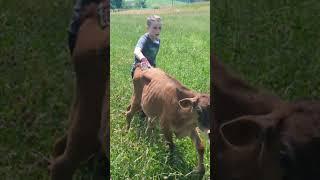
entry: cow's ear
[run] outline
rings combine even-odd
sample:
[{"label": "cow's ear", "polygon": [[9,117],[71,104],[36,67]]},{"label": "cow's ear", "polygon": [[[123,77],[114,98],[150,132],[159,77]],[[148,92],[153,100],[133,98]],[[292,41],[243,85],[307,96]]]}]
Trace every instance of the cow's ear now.
[{"label": "cow's ear", "polygon": [[222,139],[227,145],[232,147],[235,148],[246,148],[253,147],[260,141],[264,130],[263,126],[250,118],[246,117],[242,117],[240,118],[239,118],[223,124],[219,128]]},{"label": "cow's ear", "polygon": [[178,99],[180,100],[186,98],[191,98],[195,96],[194,93],[190,91],[185,89],[186,88],[176,88],[176,94]]},{"label": "cow's ear", "polygon": [[196,99],[194,98],[185,98],[181,100],[180,99],[179,104],[180,108],[185,110],[189,112],[192,112],[194,106],[196,102]]}]

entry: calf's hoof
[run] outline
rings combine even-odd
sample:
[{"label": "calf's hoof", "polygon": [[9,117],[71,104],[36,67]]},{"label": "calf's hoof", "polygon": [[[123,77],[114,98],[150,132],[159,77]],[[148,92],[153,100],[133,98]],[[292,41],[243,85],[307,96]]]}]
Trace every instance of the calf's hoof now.
[{"label": "calf's hoof", "polygon": [[202,180],[205,173],[205,170],[201,168],[198,167],[186,175],[184,176],[188,179],[195,179]]},{"label": "calf's hoof", "polygon": [[128,132],[130,129],[130,125],[126,125],[125,132]]},{"label": "calf's hoof", "polygon": [[70,172],[67,172],[63,170],[62,171],[53,164],[52,165],[51,164],[49,168],[50,170],[50,179],[53,180],[72,180],[72,174],[74,173]]},{"label": "calf's hoof", "polygon": [[196,179],[202,180],[205,173],[205,170],[204,165],[201,165],[199,166],[188,174],[193,175],[197,175],[198,178]]},{"label": "calf's hoof", "polygon": [[175,144],[169,143],[167,143],[168,149],[171,153],[175,151],[176,147]]},{"label": "calf's hoof", "polygon": [[148,127],[147,127],[145,131],[145,134],[149,136],[151,136],[153,134],[154,128]]}]

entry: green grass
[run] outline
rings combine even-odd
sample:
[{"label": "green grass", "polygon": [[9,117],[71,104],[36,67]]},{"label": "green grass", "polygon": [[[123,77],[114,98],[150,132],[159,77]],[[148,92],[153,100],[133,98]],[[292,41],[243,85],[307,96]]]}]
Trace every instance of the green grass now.
[{"label": "green grass", "polygon": [[304,97],[309,98],[318,99],[320,94],[320,53],[319,49],[320,39],[320,23],[319,19],[320,15],[319,11],[320,5],[319,1],[314,0],[300,1],[258,1],[254,2],[245,0],[237,1],[225,0],[227,1],[213,1],[211,18],[213,51],[223,61],[239,73],[251,83],[258,86],[266,88],[284,98],[292,100],[299,99]]},{"label": "green grass", "polygon": [[[177,149],[172,158],[169,154],[160,131],[156,131],[151,139],[146,138],[144,132],[147,124],[138,116],[134,116],[131,129],[127,134],[124,130],[126,123],[124,113],[128,104],[129,105],[132,92],[132,85],[130,71],[134,56],[133,51],[137,41],[140,36],[146,32],[145,23],[147,15],[127,15],[111,14],[111,80],[110,84],[111,94],[110,100],[111,100],[110,114],[111,118],[111,175],[113,179],[124,179],[128,178],[133,179],[161,179],[165,178],[174,179],[186,179],[185,175],[191,171],[197,165],[197,160],[196,149],[189,138],[179,139],[174,139]],[[159,67],[169,74],[173,76],[188,87],[196,91],[201,92],[209,93],[209,76],[210,72],[209,67],[209,42],[210,38],[209,27],[209,7],[206,11],[190,12],[177,15],[175,14],[161,14],[163,21],[163,26],[161,34],[161,45],[159,53],[157,57],[157,67]],[[205,160],[206,172],[205,179],[208,179],[210,175],[209,160],[209,145],[206,141]]]},{"label": "green grass", "polygon": [[[63,134],[67,124],[68,115],[73,94],[73,76],[71,63],[67,46],[67,31],[72,11],[73,1],[69,0],[45,1],[36,0],[30,1],[22,1],[13,0],[9,1],[0,1],[0,95],[0,179],[28,180],[43,179],[48,179],[47,165],[44,158],[49,156],[51,152],[53,143],[57,137]],[[84,165],[75,177],[78,179],[88,179],[91,172]]]}]

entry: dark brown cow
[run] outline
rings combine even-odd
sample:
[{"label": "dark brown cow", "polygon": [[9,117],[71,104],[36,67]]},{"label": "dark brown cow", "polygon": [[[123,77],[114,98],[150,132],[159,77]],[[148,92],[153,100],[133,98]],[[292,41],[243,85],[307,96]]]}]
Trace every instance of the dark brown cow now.
[{"label": "dark brown cow", "polygon": [[178,137],[182,137],[189,136],[195,145],[198,152],[198,166],[196,172],[198,172],[202,177],[205,171],[203,161],[204,147],[196,129],[197,125],[203,130],[210,128],[209,121],[208,112],[210,104],[210,96],[206,94],[197,93],[190,90],[158,68],[152,68],[142,71],[140,67],[138,66],[133,77],[134,91],[129,109],[126,113],[127,119],[127,129],[130,129],[130,123],[134,113],[142,109],[149,119],[148,122],[148,129],[153,127],[156,119],[160,119],[160,127],[171,150],[175,147],[172,138],[173,133]]},{"label": "dark brown cow", "polygon": [[[108,79],[108,67],[107,62],[109,58],[109,28],[101,29],[99,22],[99,17],[97,13],[97,4],[90,4],[84,12],[83,22],[80,28],[77,41],[73,54],[72,61],[76,75],[76,89],[74,103],[70,115],[70,125],[66,134],[56,141],[54,146],[53,157],[50,167],[51,175],[51,180],[71,180],[74,172],[81,162],[89,159],[92,155],[99,154],[104,160],[105,166],[108,162],[109,157],[108,148],[107,137],[109,137],[109,123],[107,118],[109,105],[107,99],[109,94],[107,89]],[[105,1],[105,10],[108,10],[109,1]],[[107,167],[103,167],[103,174],[106,175]],[[110,15],[106,11],[105,14]]]},{"label": "dark brown cow", "polygon": [[285,102],[278,97],[253,87],[231,73],[222,65],[220,61],[214,58],[212,65],[213,76],[212,81],[213,85],[214,113],[214,138],[215,174],[218,180],[270,180],[291,179],[295,180],[310,179],[320,179],[320,157],[318,153],[320,149],[320,101]]}]

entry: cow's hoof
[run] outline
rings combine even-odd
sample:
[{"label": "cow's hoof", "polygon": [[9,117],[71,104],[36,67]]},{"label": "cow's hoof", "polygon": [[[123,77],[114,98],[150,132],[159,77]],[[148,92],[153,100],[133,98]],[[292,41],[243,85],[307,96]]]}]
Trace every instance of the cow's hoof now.
[{"label": "cow's hoof", "polygon": [[169,148],[170,152],[174,152],[176,148],[177,147],[173,144],[169,144]]},{"label": "cow's hoof", "polygon": [[54,161],[54,159],[52,157],[48,160],[47,165],[47,169],[50,173],[51,172]]},{"label": "cow's hoof", "polygon": [[191,179],[195,179],[202,180],[204,175],[205,171],[198,168],[185,175],[186,178]]},{"label": "cow's hoof", "polygon": [[205,173],[205,169],[204,165],[201,165],[199,166],[191,172],[193,174],[197,174],[200,180],[201,179],[202,179]]},{"label": "cow's hoof", "polygon": [[151,136],[153,135],[154,129],[154,128],[147,127],[145,131],[145,134],[150,137]]},{"label": "cow's hoof", "polygon": [[128,133],[130,129],[130,126],[128,124],[125,129],[125,132]]}]

